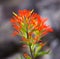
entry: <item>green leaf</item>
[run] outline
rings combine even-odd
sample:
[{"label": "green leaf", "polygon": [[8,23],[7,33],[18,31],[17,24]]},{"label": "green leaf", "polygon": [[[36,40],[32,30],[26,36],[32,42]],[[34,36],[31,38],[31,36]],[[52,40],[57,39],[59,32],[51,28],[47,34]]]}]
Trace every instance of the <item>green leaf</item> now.
[{"label": "green leaf", "polygon": [[41,49],[42,47],[39,45],[40,46],[36,47],[35,53],[37,54]]},{"label": "green leaf", "polygon": [[38,56],[42,56],[49,53],[50,51],[45,52],[47,51],[45,51],[41,51],[43,52],[39,52],[38,55]]},{"label": "green leaf", "polygon": [[29,55],[26,59],[32,59]]},{"label": "green leaf", "polygon": [[31,46],[32,52],[34,52],[35,45],[33,43]]},{"label": "green leaf", "polygon": [[37,45],[35,49],[35,53],[34,57],[37,57],[39,52],[40,51],[42,47],[38,44]]},{"label": "green leaf", "polygon": [[33,52],[38,44],[32,44],[31,47],[31,48]]}]

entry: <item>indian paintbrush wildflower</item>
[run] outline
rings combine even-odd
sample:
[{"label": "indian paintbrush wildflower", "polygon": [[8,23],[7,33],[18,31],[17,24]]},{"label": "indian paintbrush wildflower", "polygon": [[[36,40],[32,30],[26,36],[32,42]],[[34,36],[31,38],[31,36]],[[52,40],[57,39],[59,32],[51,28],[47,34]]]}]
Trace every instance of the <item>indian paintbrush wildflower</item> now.
[{"label": "indian paintbrush wildflower", "polygon": [[[46,21],[49,19],[45,19],[43,18],[38,14],[33,12],[33,9],[32,11],[28,10],[19,10],[17,15],[14,11],[13,14],[15,16],[12,17],[10,21],[11,21],[12,24],[14,29],[15,29],[13,33],[14,36],[18,35],[22,37],[22,42],[24,42],[27,47],[28,45],[29,50],[30,48],[30,53],[31,53],[29,57],[28,58],[28,54],[25,53],[24,56],[26,59],[30,58],[28,59],[33,59],[37,57],[38,56],[43,55],[49,53],[44,51],[39,51],[43,48],[41,47],[44,47],[46,43],[42,43],[42,42],[41,38],[47,34],[48,33],[53,31],[51,27],[48,25],[46,25]],[[38,44],[38,42],[39,42],[39,43]],[[41,43],[40,44],[40,42],[41,42]]]}]

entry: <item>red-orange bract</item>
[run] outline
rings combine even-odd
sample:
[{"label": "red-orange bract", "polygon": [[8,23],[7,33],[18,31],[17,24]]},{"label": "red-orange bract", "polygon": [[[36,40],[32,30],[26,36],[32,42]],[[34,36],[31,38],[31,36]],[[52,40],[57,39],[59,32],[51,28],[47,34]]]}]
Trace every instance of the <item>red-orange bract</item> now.
[{"label": "red-orange bract", "polygon": [[28,54],[26,53],[24,53],[24,57],[27,58],[28,56]]},{"label": "red-orange bract", "polygon": [[[21,33],[21,29],[24,27],[22,26],[27,27],[23,29],[26,30],[24,31],[28,30],[28,35],[31,36],[32,36],[34,30],[37,30],[41,33],[39,35],[35,36],[35,40],[37,41],[37,40],[40,41],[38,40],[39,36],[43,36],[47,34],[48,32],[52,32],[53,31],[51,27],[45,24],[47,23],[44,23],[48,20],[43,18],[38,14],[33,12],[33,9],[32,11],[28,10],[19,10],[18,12],[18,16],[17,14],[13,12],[14,15],[12,19],[11,17],[11,20],[10,20],[13,25],[13,26],[15,30],[13,34],[15,35],[13,36],[18,35]],[[26,25],[27,26],[25,26],[25,25]],[[27,39],[27,38],[26,37],[26,39]],[[36,38],[37,38],[38,39],[36,39]]]}]

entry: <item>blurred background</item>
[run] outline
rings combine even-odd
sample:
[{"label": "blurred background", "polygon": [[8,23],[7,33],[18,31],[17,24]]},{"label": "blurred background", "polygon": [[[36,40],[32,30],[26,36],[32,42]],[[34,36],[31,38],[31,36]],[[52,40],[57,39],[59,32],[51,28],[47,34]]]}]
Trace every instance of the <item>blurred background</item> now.
[{"label": "blurred background", "polygon": [[47,54],[49,55],[45,55],[42,57],[38,59],[60,59],[60,0],[0,0],[0,59],[13,59],[20,58],[20,54],[22,50],[19,49],[23,49],[20,47],[22,46],[19,42],[19,40],[22,38],[18,37],[13,37],[15,38],[11,37],[11,35],[13,31],[10,21],[10,19],[13,15],[12,14],[13,11],[17,13],[17,12],[20,8],[20,10],[23,9],[21,10],[26,9],[32,10],[33,8],[35,13],[36,12],[40,14],[41,16],[49,19],[47,23],[48,24],[53,28],[54,32],[52,33],[50,33],[43,38],[43,40],[47,41],[48,39],[48,45],[47,43],[48,49],[51,49],[51,53]]}]

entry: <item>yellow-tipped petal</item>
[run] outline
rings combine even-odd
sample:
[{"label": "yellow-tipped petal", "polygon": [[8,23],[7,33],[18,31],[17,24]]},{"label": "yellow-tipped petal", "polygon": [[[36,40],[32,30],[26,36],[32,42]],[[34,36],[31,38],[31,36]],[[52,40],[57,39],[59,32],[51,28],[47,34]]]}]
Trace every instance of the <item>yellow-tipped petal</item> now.
[{"label": "yellow-tipped petal", "polygon": [[33,13],[34,9],[33,10],[32,8],[31,13]]},{"label": "yellow-tipped petal", "polygon": [[17,15],[14,11],[13,14],[14,16],[18,16]]}]

